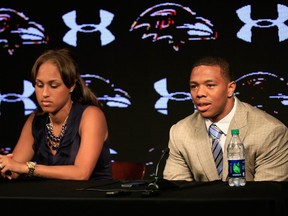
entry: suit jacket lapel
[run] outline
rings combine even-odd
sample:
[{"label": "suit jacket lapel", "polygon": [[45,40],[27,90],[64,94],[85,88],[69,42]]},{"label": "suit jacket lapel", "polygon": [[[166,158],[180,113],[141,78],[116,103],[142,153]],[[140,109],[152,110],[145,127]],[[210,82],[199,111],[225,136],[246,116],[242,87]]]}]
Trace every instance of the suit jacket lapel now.
[{"label": "suit jacket lapel", "polygon": [[193,127],[196,129],[194,130],[196,134],[194,135],[195,139],[195,143],[197,151],[197,155],[199,162],[202,166],[204,172],[209,180],[212,180],[219,179],[217,170],[215,164],[213,155],[211,150],[211,146],[209,136],[207,130],[203,130],[203,128],[206,128],[205,122],[202,117],[198,116],[197,124]]},{"label": "suit jacket lapel", "polygon": [[227,134],[227,135],[224,147],[223,162],[223,180],[226,180],[228,176],[228,167],[227,152],[226,150],[229,143],[231,139],[231,129],[233,129],[238,128],[240,131],[240,138],[243,140],[247,132],[247,123],[248,125],[247,118],[247,112],[245,107],[235,96],[236,103],[237,103],[236,107],[236,111],[234,116],[231,121]]}]

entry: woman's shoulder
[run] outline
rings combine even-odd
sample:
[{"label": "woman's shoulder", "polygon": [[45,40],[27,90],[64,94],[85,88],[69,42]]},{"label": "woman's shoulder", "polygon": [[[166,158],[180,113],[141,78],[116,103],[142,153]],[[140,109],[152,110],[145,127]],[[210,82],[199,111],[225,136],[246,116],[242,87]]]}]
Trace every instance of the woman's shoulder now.
[{"label": "woman's shoulder", "polygon": [[[87,129],[103,127],[101,128],[107,128],[107,123],[106,118],[102,110],[98,107],[94,105],[87,105],[85,109],[82,114],[81,121],[81,127]],[[106,132],[106,129],[105,130]]]},{"label": "woman's shoulder", "polygon": [[90,114],[90,112],[94,113],[97,112],[95,113],[100,113],[102,112],[101,108],[96,106],[96,105],[85,104],[75,103],[74,101],[73,106],[74,113],[75,112],[79,112],[77,113],[81,112],[82,113],[87,112],[85,113],[89,112]]},{"label": "woman's shoulder", "polygon": [[88,112],[103,113],[102,109],[100,107],[93,105],[88,105],[84,106],[84,108],[85,110],[83,111]]},{"label": "woman's shoulder", "polygon": [[101,108],[94,105],[88,105],[84,107],[83,114],[84,118],[86,116],[89,118],[94,118],[92,117],[96,118],[94,117],[99,118],[105,118],[105,115],[102,109]]}]

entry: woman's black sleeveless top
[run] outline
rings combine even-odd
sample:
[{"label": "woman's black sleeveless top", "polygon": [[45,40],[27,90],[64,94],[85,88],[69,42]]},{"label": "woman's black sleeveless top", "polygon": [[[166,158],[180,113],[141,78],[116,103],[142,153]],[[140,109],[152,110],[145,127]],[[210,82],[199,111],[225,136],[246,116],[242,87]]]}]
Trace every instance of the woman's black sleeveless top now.
[{"label": "woman's black sleeveless top", "polygon": [[[46,125],[49,121],[48,114],[40,115],[35,115],[32,126],[32,132],[34,139],[34,148],[35,152],[34,161],[39,164],[50,165],[73,165],[77,154],[79,149],[81,138],[78,132],[79,126],[83,112],[87,106],[78,104],[74,102],[67,120],[67,125],[65,133],[57,151],[56,156],[52,154],[47,144],[47,132]],[[104,143],[102,151],[95,168],[90,178],[91,179],[112,179],[111,162],[110,153],[109,138]]]}]

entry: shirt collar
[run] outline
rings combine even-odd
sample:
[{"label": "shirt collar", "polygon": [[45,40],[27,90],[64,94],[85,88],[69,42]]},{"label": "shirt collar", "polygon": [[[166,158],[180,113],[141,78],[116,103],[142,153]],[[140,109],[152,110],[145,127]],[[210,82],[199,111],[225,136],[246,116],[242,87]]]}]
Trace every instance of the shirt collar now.
[{"label": "shirt collar", "polygon": [[[228,115],[224,117],[224,118],[219,121],[213,124],[216,124],[217,126],[225,135],[226,137],[230,123],[235,113],[236,109],[236,104],[237,106],[236,100],[234,100],[234,104],[232,109],[228,114]],[[208,132],[208,129],[213,122],[212,123],[209,119],[205,119],[205,122],[207,130]]]}]

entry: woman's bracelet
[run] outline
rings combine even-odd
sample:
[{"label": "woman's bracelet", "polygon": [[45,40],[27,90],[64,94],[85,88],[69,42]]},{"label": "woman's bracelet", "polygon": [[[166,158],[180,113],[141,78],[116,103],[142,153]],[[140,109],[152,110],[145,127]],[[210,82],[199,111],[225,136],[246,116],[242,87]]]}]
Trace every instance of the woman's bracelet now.
[{"label": "woman's bracelet", "polygon": [[27,175],[30,177],[32,177],[34,174],[36,163],[31,161],[27,162],[26,163],[26,164],[29,170]]}]

